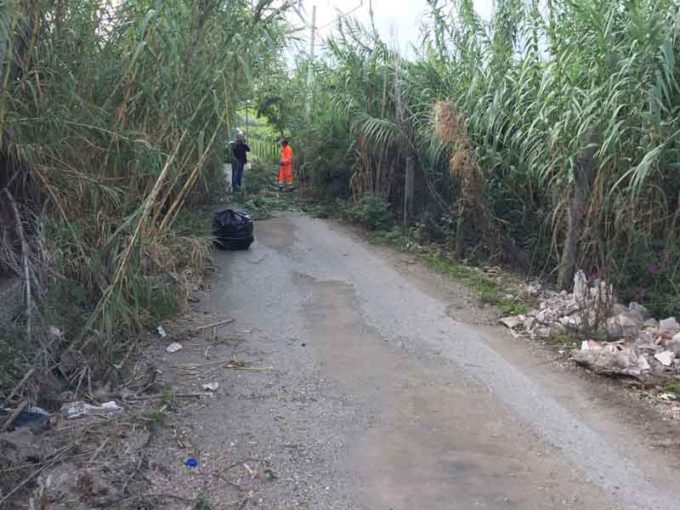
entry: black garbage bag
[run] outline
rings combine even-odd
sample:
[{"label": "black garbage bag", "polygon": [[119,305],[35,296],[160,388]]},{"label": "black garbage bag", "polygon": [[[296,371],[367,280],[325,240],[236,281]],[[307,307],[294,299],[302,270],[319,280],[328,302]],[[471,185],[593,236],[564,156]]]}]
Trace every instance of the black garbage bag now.
[{"label": "black garbage bag", "polygon": [[254,224],[250,216],[245,213],[229,209],[214,213],[213,226],[214,245],[220,249],[231,250],[247,250],[254,240]]}]

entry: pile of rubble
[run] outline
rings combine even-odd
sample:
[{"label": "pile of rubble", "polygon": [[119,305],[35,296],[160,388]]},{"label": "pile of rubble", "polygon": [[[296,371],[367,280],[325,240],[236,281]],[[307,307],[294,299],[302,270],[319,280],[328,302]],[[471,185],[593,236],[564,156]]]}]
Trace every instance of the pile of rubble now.
[{"label": "pile of rubble", "polygon": [[574,280],[574,292],[543,292],[543,298],[539,300],[538,308],[526,314],[503,318],[500,322],[516,333],[544,339],[568,332],[582,338],[597,337],[604,341],[584,340],[579,348],[570,353],[574,361],[601,374],[631,376],[637,378],[653,377],[659,379],[667,379],[680,376],[680,324],[673,317],[658,321],[654,319],[645,307],[633,302],[626,306],[614,302],[612,287],[601,281],[596,281],[589,285],[583,272],[579,271]]}]

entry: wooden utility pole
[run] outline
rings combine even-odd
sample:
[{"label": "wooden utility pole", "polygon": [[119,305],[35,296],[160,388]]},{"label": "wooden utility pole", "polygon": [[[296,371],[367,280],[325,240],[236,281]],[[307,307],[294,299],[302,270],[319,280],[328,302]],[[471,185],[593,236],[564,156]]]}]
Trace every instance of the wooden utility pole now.
[{"label": "wooden utility pole", "polygon": [[401,60],[397,53],[395,59],[395,81],[394,85],[395,101],[395,115],[399,142],[402,147],[406,147],[406,160],[404,190],[403,219],[403,224],[406,225],[411,221],[414,213],[414,184],[415,178],[414,161],[405,129],[405,114],[402,94],[401,73]]},{"label": "wooden utility pole", "polygon": [[406,161],[404,195],[403,223],[405,226],[409,223],[413,216],[414,210],[414,187],[415,179],[414,162],[412,156],[407,156]]},{"label": "wooden utility pole", "polygon": [[592,186],[597,170],[597,163],[596,159],[598,134],[597,129],[593,128],[582,151],[574,172],[573,187],[568,219],[568,226],[560,261],[558,273],[558,287],[565,290],[569,288],[576,272],[580,252],[581,238],[585,229],[585,222],[591,197]]},{"label": "wooden utility pole", "polygon": [[309,123],[312,108],[313,98],[314,65],[315,55],[316,23],[316,17],[317,9],[316,5],[313,5],[312,10],[312,15],[310,40],[309,59],[308,65],[307,88],[308,96],[306,108],[307,120]]},{"label": "wooden utility pole", "polygon": [[317,9],[316,5],[313,5],[312,10],[311,36],[310,45],[310,62],[313,63],[315,58],[315,49],[316,27],[316,17]]}]

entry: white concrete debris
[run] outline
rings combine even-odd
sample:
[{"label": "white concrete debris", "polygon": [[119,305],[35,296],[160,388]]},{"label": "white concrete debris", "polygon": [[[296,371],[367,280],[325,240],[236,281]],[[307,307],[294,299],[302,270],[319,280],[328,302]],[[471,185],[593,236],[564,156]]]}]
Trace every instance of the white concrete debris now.
[{"label": "white concrete debris", "polygon": [[217,382],[212,382],[210,383],[202,384],[202,388],[207,391],[214,392],[219,388],[219,383]]},{"label": "white concrete debris", "polygon": [[680,375],[680,323],[673,317],[658,321],[654,319],[646,308],[638,303],[632,302],[627,306],[614,302],[613,287],[600,279],[589,284],[584,273],[579,270],[574,279],[574,289],[573,293],[542,291],[543,296],[536,308],[526,314],[502,318],[499,322],[518,335],[522,334],[534,338],[546,338],[569,331],[578,336],[594,336],[598,338],[606,338],[607,342],[583,341],[580,348],[572,351],[571,356],[574,361],[599,373],[611,375],[617,374],[641,378],[649,375],[660,376]]},{"label": "white concrete debris", "polygon": [[663,351],[663,352],[655,354],[654,357],[656,359],[663,365],[668,367],[672,365],[673,361],[675,358],[675,354],[671,351]]},{"label": "white concrete debris", "polygon": [[674,317],[670,317],[670,318],[659,321],[659,330],[670,333],[680,331],[680,325]]},{"label": "white concrete debris", "polygon": [[184,347],[180,344],[176,342],[169,344],[165,349],[167,353],[173,353],[177,352],[183,348]]}]

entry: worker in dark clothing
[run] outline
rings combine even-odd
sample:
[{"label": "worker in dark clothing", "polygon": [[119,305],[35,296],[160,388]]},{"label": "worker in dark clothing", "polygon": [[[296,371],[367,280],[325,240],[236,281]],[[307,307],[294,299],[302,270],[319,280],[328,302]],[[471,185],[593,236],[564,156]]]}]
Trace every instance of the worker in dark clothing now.
[{"label": "worker in dark clothing", "polygon": [[242,134],[236,137],[236,142],[233,148],[234,163],[232,173],[232,187],[234,191],[240,191],[241,188],[244,170],[247,163],[247,152],[250,152],[250,147],[246,144]]}]

